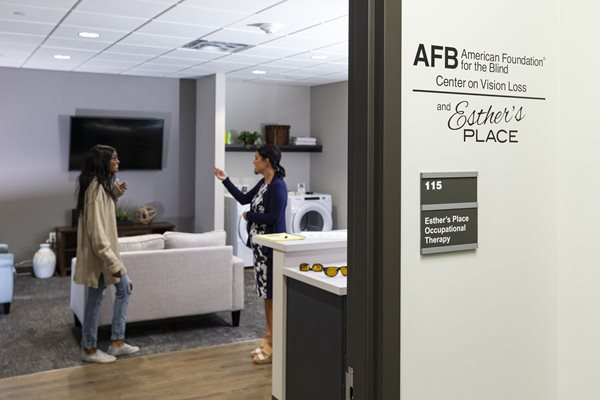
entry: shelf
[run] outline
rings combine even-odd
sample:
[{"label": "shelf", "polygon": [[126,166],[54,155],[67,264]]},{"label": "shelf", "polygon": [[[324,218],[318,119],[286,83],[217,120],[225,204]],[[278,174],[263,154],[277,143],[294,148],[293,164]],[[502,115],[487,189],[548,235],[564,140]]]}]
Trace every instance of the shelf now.
[{"label": "shelf", "polygon": [[[322,145],[278,145],[279,149],[283,152],[322,152]],[[241,144],[229,144],[225,145],[225,152],[253,152],[257,150],[257,146],[253,145],[247,148]]]}]

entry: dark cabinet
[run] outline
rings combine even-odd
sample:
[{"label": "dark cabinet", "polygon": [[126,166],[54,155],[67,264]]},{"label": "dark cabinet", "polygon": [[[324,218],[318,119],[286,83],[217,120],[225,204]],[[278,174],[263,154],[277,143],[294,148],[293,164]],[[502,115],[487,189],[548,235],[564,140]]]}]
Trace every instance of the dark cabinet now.
[{"label": "dark cabinet", "polygon": [[346,335],[346,296],[340,296],[288,277],[287,276],[286,339],[285,383],[286,400],[340,400],[344,398],[345,384],[344,380]]}]

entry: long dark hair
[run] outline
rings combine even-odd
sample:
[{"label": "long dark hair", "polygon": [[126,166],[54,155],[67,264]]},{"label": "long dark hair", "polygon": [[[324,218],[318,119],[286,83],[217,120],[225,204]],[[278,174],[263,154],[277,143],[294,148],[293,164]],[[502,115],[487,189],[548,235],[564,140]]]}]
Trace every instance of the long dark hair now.
[{"label": "long dark hair", "polygon": [[76,192],[77,200],[77,211],[80,216],[84,210],[85,204],[85,194],[90,184],[95,178],[111,198],[115,199],[112,189],[114,175],[110,168],[112,156],[117,152],[113,147],[102,145],[96,145],[89,150],[83,163],[83,167],[78,179],[78,187]]},{"label": "long dark hair", "polygon": [[270,144],[265,144],[257,149],[258,154],[264,159],[268,159],[271,165],[275,172],[275,175],[281,178],[284,178],[286,174],[284,167],[280,165],[281,156],[281,152],[278,146]]}]

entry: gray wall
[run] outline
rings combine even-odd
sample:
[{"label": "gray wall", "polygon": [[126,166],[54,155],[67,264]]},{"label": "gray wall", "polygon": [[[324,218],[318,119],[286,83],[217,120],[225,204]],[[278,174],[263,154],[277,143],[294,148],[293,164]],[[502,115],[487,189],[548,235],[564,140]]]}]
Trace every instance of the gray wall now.
[{"label": "gray wall", "polygon": [[323,153],[312,153],[310,162],[311,166],[311,190],[319,192],[332,194],[334,229],[345,229],[347,225],[347,170],[348,162],[347,158],[348,148],[348,116],[347,112],[348,88],[347,82],[311,87],[311,124],[312,136],[317,137],[319,143],[323,143]]},{"label": "gray wall", "polygon": [[177,80],[168,79],[4,68],[0,68],[0,208],[0,241],[9,243],[17,262],[31,259],[38,246],[56,226],[70,224],[69,210],[74,207],[74,191],[78,172],[68,172],[69,116],[82,111],[99,110],[117,115],[131,112],[137,115],[159,115],[167,117],[163,169],[159,171],[127,171],[119,173],[121,180],[129,181],[129,189],[122,202],[133,206],[152,201],[162,203],[165,212],[160,219],[176,223],[178,230],[191,230],[194,211],[193,120],[194,90]]},{"label": "gray wall", "polygon": [[[302,87],[268,84],[246,83],[238,81],[227,81],[226,88],[226,129],[239,132],[243,130],[258,131],[264,134],[264,125],[273,124],[285,124],[290,126],[290,136],[310,136],[311,109],[310,104],[310,88]],[[260,177],[253,174],[253,165],[254,153],[248,152],[226,152],[225,157],[225,168],[234,182],[252,185],[257,182]],[[287,153],[282,153],[282,164],[286,169],[288,190],[295,190],[297,182],[304,182],[310,190],[310,153]]]}]

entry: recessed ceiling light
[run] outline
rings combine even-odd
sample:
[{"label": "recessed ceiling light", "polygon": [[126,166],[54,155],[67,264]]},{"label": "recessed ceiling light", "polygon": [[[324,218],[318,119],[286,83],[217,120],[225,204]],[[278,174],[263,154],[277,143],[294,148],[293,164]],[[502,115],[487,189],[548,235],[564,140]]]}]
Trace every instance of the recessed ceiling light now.
[{"label": "recessed ceiling light", "polygon": [[100,37],[100,34],[93,32],[80,32],[77,34],[81,37],[88,38],[96,38]]},{"label": "recessed ceiling light", "polygon": [[54,57],[55,59],[62,60],[70,60],[71,58],[71,56],[58,54],[55,54]]},{"label": "recessed ceiling light", "polygon": [[253,70],[252,73],[258,75],[262,75],[266,74],[266,71],[264,70]]},{"label": "recessed ceiling light", "polygon": [[328,58],[328,56],[324,55],[313,55],[310,57],[314,60],[324,60]]}]

